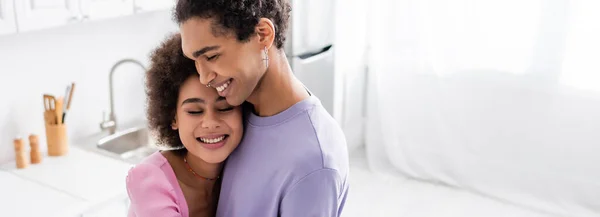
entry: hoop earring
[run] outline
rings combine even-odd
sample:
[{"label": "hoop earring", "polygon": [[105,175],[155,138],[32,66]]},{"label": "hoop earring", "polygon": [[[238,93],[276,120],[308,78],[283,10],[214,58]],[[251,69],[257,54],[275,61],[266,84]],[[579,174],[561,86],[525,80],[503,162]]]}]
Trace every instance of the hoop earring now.
[{"label": "hoop earring", "polygon": [[264,52],[263,50],[265,57],[262,59],[266,62],[265,63],[267,69],[269,67],[269,63],[268,50],[266,46],[265,45]]}]

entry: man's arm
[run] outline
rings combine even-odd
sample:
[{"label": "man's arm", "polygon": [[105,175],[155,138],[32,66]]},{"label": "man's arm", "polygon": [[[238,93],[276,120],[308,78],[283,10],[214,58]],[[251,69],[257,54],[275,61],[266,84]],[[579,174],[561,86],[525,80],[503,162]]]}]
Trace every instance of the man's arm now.
[{"label": "man's arm", "polygon": [[341,211],[340,207],[342,207],[345,200],[345,192],[342,195],[341,191],[346,191],[343,186],[343,182],[336,170],[328,169],[321,169],[311,173],[300,180],[295,184],[291,188],[284,196],[281,202],[279,212],[281,217],[338,217]]}]

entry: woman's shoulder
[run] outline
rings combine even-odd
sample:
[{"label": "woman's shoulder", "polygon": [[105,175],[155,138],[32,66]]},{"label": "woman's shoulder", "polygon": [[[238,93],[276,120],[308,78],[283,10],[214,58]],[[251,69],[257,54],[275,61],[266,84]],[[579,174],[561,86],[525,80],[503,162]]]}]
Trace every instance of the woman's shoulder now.
[{"label": "woman's shoulder", "polygon": [[128,190],[140,190],[141,193],[149,188],[165,188],[171,190],[173,189],[173,185],[171,182],[172,180],[176,180],[172,171],[169,171],[171,168],[167,160],[161,152],[155,152],[133,167],[129,170],[126,181]]},{"label": "woman's shoulder", "polygon": [[182,193],[175,188],[178,186],[176,177],[167,159],[161,152],[156,152],[148,157],[138,164],[129,170],[126,181],[127,192],[131,202],[130,211],[136,214],[131,216],[187,216],[187,205],[184,197]]}]

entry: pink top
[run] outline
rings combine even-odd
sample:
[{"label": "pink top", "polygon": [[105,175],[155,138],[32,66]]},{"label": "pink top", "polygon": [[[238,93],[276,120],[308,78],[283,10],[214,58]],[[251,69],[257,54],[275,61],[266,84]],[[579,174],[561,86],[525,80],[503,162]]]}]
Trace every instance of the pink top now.
[{"label": "pink top", "polygon": [[128,217],[152,217],[156,216],[167,217],[188,217],[188,207],[182,191],[179,185],[178,181],[172,168],[167,160],[160,152],[156,152],[145,159],[140,163],[131,169],[129,171],[126,181],[127,190],[131,203]]}]

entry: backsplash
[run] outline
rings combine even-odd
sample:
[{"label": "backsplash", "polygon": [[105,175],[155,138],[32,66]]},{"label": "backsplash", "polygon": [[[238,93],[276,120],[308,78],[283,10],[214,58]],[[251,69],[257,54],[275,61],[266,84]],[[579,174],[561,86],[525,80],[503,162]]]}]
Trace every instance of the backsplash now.
[{"label": "backsplash", "polygon": [[[169,33],[177,31],[177,25],[172,21],[170,11],[158,11],[121,18],[78,24],[40,31],[0,36],[0,94],[2,101],[0,108],[0,164],[14,160],[13,139],[18,135],[25,138],[32,133],[39,135],[42,151],[46,151],[45,144],[42,95],[46,93],[63,96],[67,85],[72,82],[76,83],[71,109],[67,116],[66,122],[71,140],[100,132],[99,125],[103,118],[103,111],[109,111],[109,72],[113,64],[124,58],[134,58],[148,66],[149,52],[161,42]],[[115,71],[115,107],[118,123],[124,124],[144,121],[145,102],[143,84],[143,69],[133,64],[124,64]]]}]

